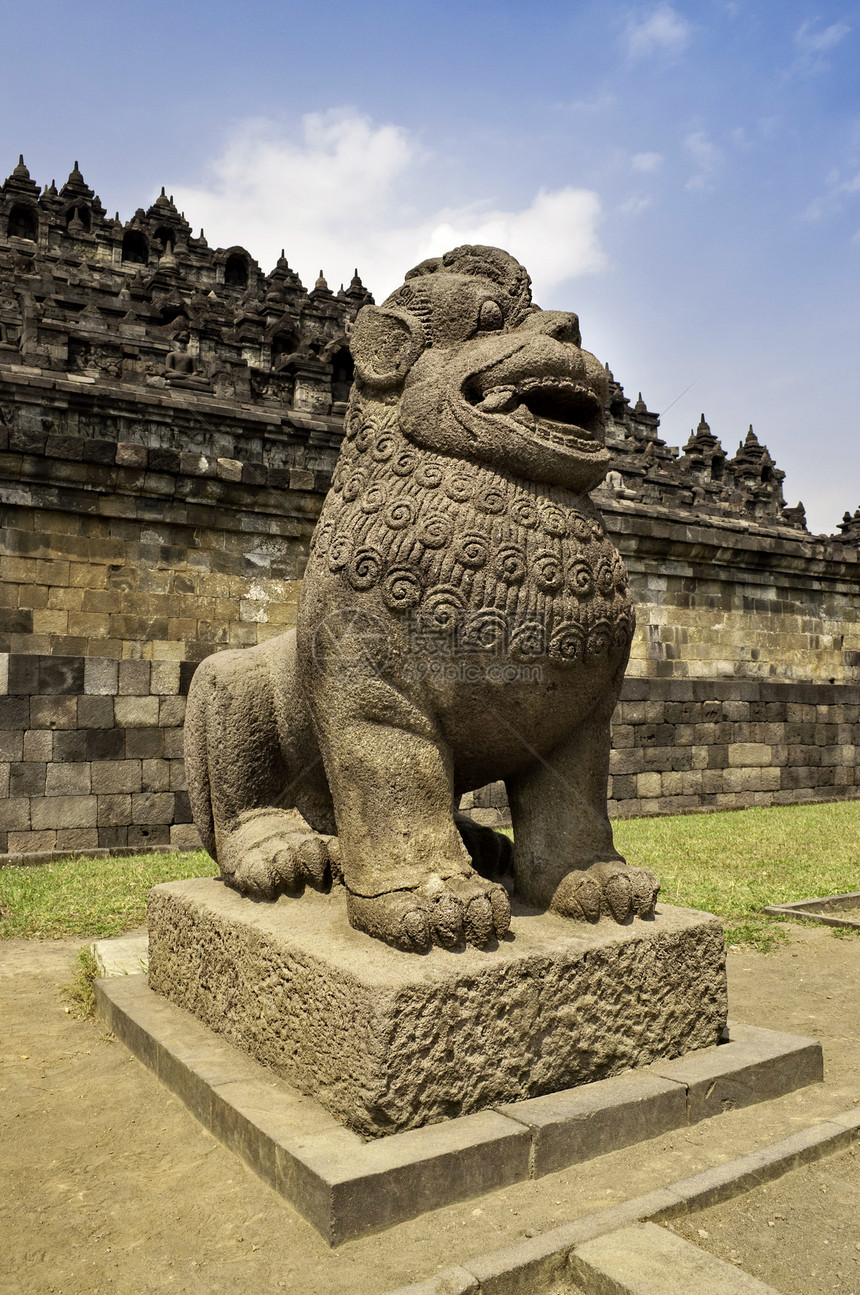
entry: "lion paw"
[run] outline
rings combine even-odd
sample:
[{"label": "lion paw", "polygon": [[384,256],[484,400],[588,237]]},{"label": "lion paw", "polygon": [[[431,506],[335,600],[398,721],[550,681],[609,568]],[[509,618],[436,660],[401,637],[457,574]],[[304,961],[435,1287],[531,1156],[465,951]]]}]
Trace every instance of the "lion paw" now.
[{"label": "lion paw", "polygon": [[218,859],[222,877],[226,884],[251,898],[271,900],[281,892],[300,893],[306,884],[321,890],[330,884],[329,838],[314,832],[296,810],[263,809],[248,812],[240,816],[232,830],[220,837],[218,844]]},{"label": "lion paw", "polygon": [[475,876],[460,876],[444,881],[434,875],[414,890],[395,891],[367,898],[347,891],[347,910],[351,926],[404,951],[424,953],[433,945],[451,949],[467,944],[483,947],[506,934],[510,924],[510,903],[504,887]]},{"label": "lion paw", "polygon": [[624,923],[636,916],[645,919],[652,917],[660,887],[655,874],[648,869],[629,866],[621,861],[597,862],[583,871],[573,870],[564,877],[556,890],[550,905],[551,910],[567,918],[597,922],[601,916],[607,916],[619,923]]}]

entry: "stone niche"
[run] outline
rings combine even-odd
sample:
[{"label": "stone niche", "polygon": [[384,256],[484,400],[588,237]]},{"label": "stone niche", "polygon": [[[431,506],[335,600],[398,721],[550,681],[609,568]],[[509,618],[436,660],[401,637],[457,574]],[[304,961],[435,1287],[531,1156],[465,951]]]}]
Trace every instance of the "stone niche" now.
[{"label": "stone niche", "polygon": [[161,884],[150,893],[150,985],[318,1101],[344,1125],[373,1138],[586,1083],[719,1042],[726,1023],[727,999],[723,934],[719,921],[707,914],[659,904],[653,921],[577,923],[515,905],[510,935],[492,949],[434,950],[424,956],[406,956],[349,928],[342,889],[253,904],[213,879]]}]

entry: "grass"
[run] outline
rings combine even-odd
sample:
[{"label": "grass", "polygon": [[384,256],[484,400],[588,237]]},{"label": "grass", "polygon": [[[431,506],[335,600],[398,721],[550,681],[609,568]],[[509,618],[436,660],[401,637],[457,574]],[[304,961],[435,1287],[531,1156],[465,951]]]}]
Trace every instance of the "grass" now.
[{"label": "grass", "polygon": [[80,950],[77,956],[72,979],[61,991],[62,996],[68,1000],[66,1010],[77,1019],[88,1019],[95,1016],[96,1004],[93,983],[100,973],[95,956],[89,946]]},{"label": "grass", "polygon": [[614,825],[617,846],[630,862],[648,865],[660,876],[662,902],[711,911],[724,921],[728,944],[751,944],[765,951],[785,936],[779,919],[761,915],[764,906],[860,890],[860,800],[815,805],[752,809],[738,812],[618,821]]},{"label": "grass", "polygon": [[92,938],[118,935],[143,925],[146,919],[146,898],[151,887],[161,882],[189,877],[216,875],[217,867],[204,851],[163,854],[153,853],[113,858],[73,858],[48,864],[0,869],[0,938],[55,938],[77,936]]},{"label": "grass", "polygon": [[[785,935],[780,919],[762,916],[761,907],[860,889],[860,800],[805,806],[754,809],[738,812],[615,821],[617,846],[630,862],[652,867],[662,881],[662,902],[713,912],[724,921],[728,943],[749,945],[767,951]],[[0,938],[100,937],[119,934],[144,924],[147,891],[161,881],[215,874],[215,865],[203,851],[94,859],[73,859],[48,865],[0,869]]]}]

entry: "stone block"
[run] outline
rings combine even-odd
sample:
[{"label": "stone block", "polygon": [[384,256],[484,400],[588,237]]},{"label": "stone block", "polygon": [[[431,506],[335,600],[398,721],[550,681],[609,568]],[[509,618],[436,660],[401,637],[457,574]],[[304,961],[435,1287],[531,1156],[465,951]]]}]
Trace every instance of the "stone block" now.
[{"label": "stone block", "polygon": [[7,794],[16,797],[43,796],[45,792],[46,776],[46,764],[42,762],[27,762],[4,766],[9,772]]},{"label": "stone block", "polygon": [[19,829],[29,830],[31,825],[30,818],[30,798],[26,796],[17,796],[0,800],[0,830]]},{"label": "stone block", "polygon": [[152,758],[142,760],[142,792],[166,792],[172,790],[170,783],[170,762],[162,759]]},{"label": "stone block", "polygon": [[101,794],[139,793],[141,789],[141,760],[112,760],[92,763],[92,791]]},{"label": "stone block", "polygon": [[30,728],[73,729],[77,727],[77,698],[73,696],[32,696],[30,700]]},{"label": "stone block", "polygon": [[51,763],[46,766],[45,796],[88,795],[91,789],[91,772],[89,762],[78,763]]},{"label": "stone block", "polygon": [[57,657],[42,657],[40,661],[38,690],[40,694],[54,694],[77,695],[84,692],[85,663],[83,658]]},{"label": "stone block", "polygon": [[25,736],[20,729],[0,729],[0,760],[7,760],[11,761],[21,759],[23,755],[23,740]]},{"label": "stone block", "polygon": [[158,728],[128,728],[126,732],[126,754],[128,758],[138,758],[150,760],[162,757],[164,750],[164,732]]},{"label": "stone block", "polygon": [[13,697],[1,696],[0,701],[0,731],[23,730],[29,728],[29,700],[25,697]]},{"label": "stone block", "polygon": [[31,822],[34,830],[45,828],[84,828],[97,826],[97,798],[93,795],[52,796],[41,800],[34,798],[31,802]]},{"label": "stone block", "polygon": [[766,791],[776,791],[780,789],[781,783],[781,771],[777,766],[753,767],[728,767],[723,772],[723,790],[728,793],[736,793]]},{"label": "stone block", "polygon": [[771,748],[767,743],[739,741],[734,743],[728,747],[728,762],[731,767],[758,767],[772,765],[772,753]]},{"label": "stone block", "polygon": [[32,854],[53,851],[56,843],[56,830],[44,830],[39,832],[25,831],[9,831],[7,837],[7,848],[10,854]]},{"label": "stone block", "polygon": [[98,795],[97,823],[99,827],[127,825],[131,819],[131,796],[127,794],[120,794],[116,795]]},{"label": "stone block", "polygon": [[661,906],[654,921],[620,926],[606,920],[593,927],[520,908],[515,912],[511,936],[489,954],[470,949],[455,954],[436,949],[422,958],[410,957],[369,940],[347,926],[343,891],[252,905],[217,881],[203,880],[158,886],[150,894],[151,984],[318,1100],[345,1123],[369,1136],[410,1128],[615,1075],[632,1066],[714,1044],[725,1021],[726,997],[722,929],[709,915]]},{"label": "stone block", "polygon": [[732,1025],[729,1032],[731,1044],[667,1062],[657,1062],[648,1067],[648,1073],[685,1086],[687,1091],[689,1123],[695,1123],[716,1114],[764,1100],[771,1100],[796,1089],[823,1079],[822,1047],[817,1040],[758,1027]]},{"label": "stone block", "polygon": [[139,728],[158,727],[159,698],[152,696],[116,696],[114,703],[115,721],[117,725],[127,728]]},{"label": "stone block", "polygon": [[540,1176],[682,1126],[687,1123],[687,1097],[683,1082],[661,1078],[655,1073],[631,1071],[622,1075],[513,1104],[499,1105],[499,1111],[526,1124],[532,1131],[533,1157],[533,1175]]},{"label": "stone block", "polygon": [[139,826],[171,824],[174,816],[175,799],[172,793],[143,792],[132,796],[132,822]]},{"label": "stone block", "polygon": [[113,701],[110,696],[96,695],[83,695],[78,698],[78,726],[82,729],[104,730],[111,728],[114,722],[113,707]]},{"label": "stone block", "polygon": [[57,829],[56,834],[55,848],[59,850],[77,851],[95,849],[99,847],[98,834],[97,828],[72,828],[68,829]]},{"label": "stone block", "polygon": [[186,698],[182,696],[166,696],[161,698],[159,706],[159,714],[158,723],[161,728],[181,726],[185,720]]},{"label": "stone block", "polygon": [[36,761],[45,762],[51,759],[53,754],[53,734],[50,730],[40,729],[31,729],[23,735],[23,760],[28,761]]},{"label": "stone block", "polygon": [[147,450],[145,446],[126,442],[118,442],[116,448],[116,465],[132,468],[145,468],[147,463]]},{"label": "stone block", "polygon": [[85,761],[87,757],[87,746],[88,734],[86,730],[74,729],[72,730],[61,730],[54,733],[52,746],[53,752],[53,761],[58,762],[72,762]]},{"label": "stone block", "polygon": [[[126,753],[125,743],[126,733],[124,729],[112,727],[102,727],[95,729],[86,730],[87,754],[87,759],[91,761],[118,760],[123,759]],[[90,700],[107,703],[112,715],[113,700],[109,697],[81,698],[80,703]]]},{"label": "stone block", "polygon": [[151,673],[150,690],[153,695],[167,696],[179,693],[180,683],[180,673],[179,662],[165,661],[152,661],[151,666]]},{"label": "stone block", "polygon": [[779,1295],[774,1288],[656,1224],[636,1223],[585,1242],[575,1248],[570,1256],[570,1273],[591,1295],[688,1295],[692,1292],[718,1291],[720,1295]]},{"label": "stone block", "polygon": [[150,848],[154,846],[168,846],[170,841],[170,828],[166,825],[153,825],[143,826],[132,823],[127,828],[127,846],[137,849]]},{"label": "stone block", "polygon": [[[201,848],[201,844],[198,832],[192,821],[182,823],[174,823],[170,828],[170,845],[179,849],[192,849],[197,850]],[[213,862],[213,873],[216,867]]]},{"label": "stone block", "polygon": [[164,758],[175,760],[182,760],[184,757],[184,732],[182,728],[164,729],[164,747],[163,752]]},{"label": "stone block", "polygon": [[122,696],[145,697],[150,694],[150,662],[146,660],[123,660],[118,663],[118,695]]},{"label": "stone block", "polygon": [[662,792],[662,778],[660,773],[656,772],[648,772],[646,773],[640,773],[637,777],[637,796],[640,798],[656,798],[660,796]]},{"label": "stone block", "polygon": [[98,833],[99,847],[109,849],[123,848],[127,846],[128,828],[124,826],[118,826],[98,827]]},{"label": "stone block", "polygon": [[94,695],[114,696],[118,693],[118,661],[98,657],[85,659],[84,693]]},{"label": "stone block", "polygon": [[9,695],[24,696],[29,696],[38,692],[38,677],[40,657],[36,655],[27,655],[20,653],[10,653],[6,655],[7,663],[7,687]]}]

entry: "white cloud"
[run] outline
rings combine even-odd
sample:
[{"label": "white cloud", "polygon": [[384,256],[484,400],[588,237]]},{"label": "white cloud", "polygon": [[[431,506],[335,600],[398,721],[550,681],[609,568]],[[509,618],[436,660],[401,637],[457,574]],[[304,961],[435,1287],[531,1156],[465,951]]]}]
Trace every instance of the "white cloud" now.
[{"label": "white cloud", "polygon": [[828,69],[829,65],[824,55],[834,49],[851,31],[851,27],[843,22],[834,23],[824,28],[818,26],[819,18],[804,22],[794,34],[794,42],[799,54],[788,73],[789,78],[792,74],[809,75]]},{"label": "white cloud", "polygon": [[723,162],[723,154],[721,149],[713,143],[705,131],[700,130],[689,133],[684,140],[684,147],[694,163],[697,169],[684,186],[688,189],[712,189],[715,174]]},{"label": "white cloud", "polygon": [[691,25],[668,3],[662,3],[652,7],[641,16],[630,15],[624,28],[623,39],[629,57],[636,59],[652,57],[659,54],[679,55],[689,44],[691,37]]},{"label": "white cloud", "polygon": [[643,152],[634,155],[631,160],[631,167],[634,171],[648,173],[658,170],[663,163],[664,157],[660,153],[654,152]]},{"label": "white cloud", "polygon": [[423,256],[438,255],[464,242],[503,247],[525,264],[531,275],[537,292],[550,290],[567,279],[602,270],[607,266],[607,259],[599,244],[597,229],[600,216],[600,200],[594,191],[566,187],[555,191],[541,189],[527,209],[517,212],[495,211],[482,213],[465,211],[451,214],[434,227],[424,246]]},{"label": "white cloud", "polygon": [[835,23],[821,30],[815,30],[818,19],[805,21],[794,35],[794,42],[802,54],[807,55],[821,54],[835,47],[852,29],[845,23]]},{"label": "white cloud", "polygon": [[619,209],[623,214],[636,217],[653,206],[653,200],[652,196],[639,192],[633,192],[621,203]]},{"label": "white cloud", "polygon": [[802,218],[812,221],[840,214],[845,208],[847,200],[860,192],[860,172],[845,177],[837,168],[828,173],[825,193],[813,199],[804,212]]},{"label": "white cloud", "polygon": [[430,184],[425,174],[427,158],[409,132],[396,125],[379,125],[349,108],[303,117],[300,139],[287,136],[268,121],[253,118],[239,124],[219,157],[208,167],[208,180],[197,186],[172,186],[177,205],[205,227],[210,244],[245,246],[267,271],[284,246],[288,260],[310,288],[321,267],[334,291],[351,277],[355,265],[379,301],[401,282],[405,271],[420,260],[466,241],[502,245],[525,264],[534,278],[536,294],[575,276],[602,270],[607,262],[599,241],[600,199],[594,191],[569,187],[540,191],[519,210],[498,210],[485,201],[454,209],[419,196]]}]

